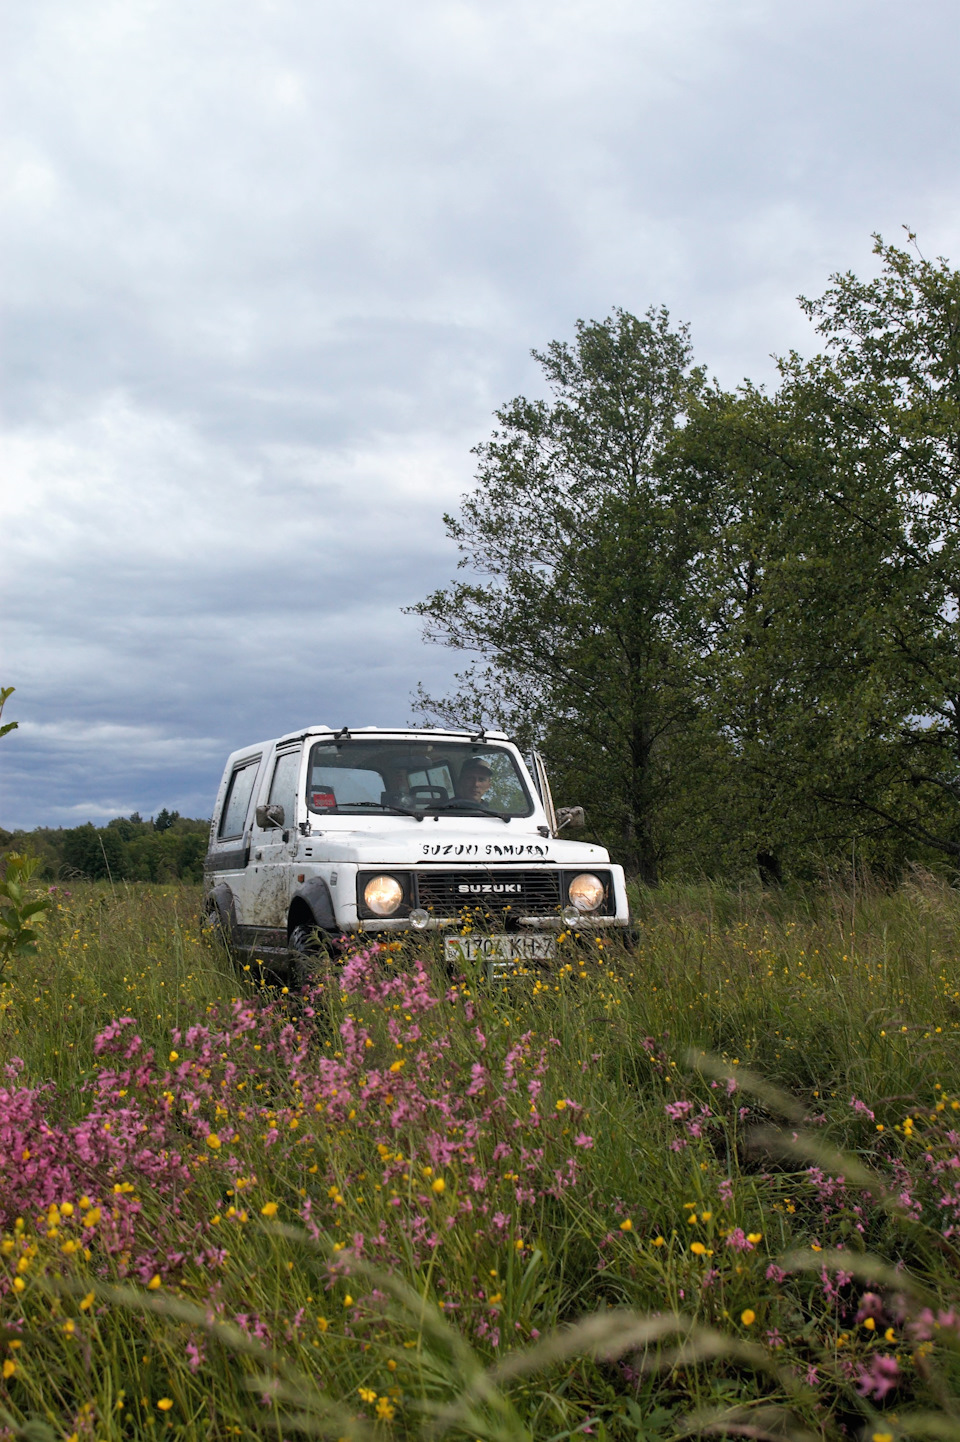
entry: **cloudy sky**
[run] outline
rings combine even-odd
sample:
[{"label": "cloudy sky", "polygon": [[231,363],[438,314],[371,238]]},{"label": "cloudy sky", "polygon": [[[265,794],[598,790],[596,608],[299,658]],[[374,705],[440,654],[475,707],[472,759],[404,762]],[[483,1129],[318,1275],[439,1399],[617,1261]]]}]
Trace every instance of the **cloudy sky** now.
[{"label": "cloudy sky", "polygon": [[441,690],[453,666],[400,610],[452,575],[456,557],[441,520],[472,481],[471,446],[488,434],[495,405],[541,388],[529,348],[571,334],[575,320],[661,303],[692,325],[696,356],[726,383],[771,377],[770,353],[814,345],[794,297],[821,292],[831,270],[871,271],[870,232],[895,240],[910,223],[926,251],[960,261],[960,88],[956,85],[960,8],[949,0],[473,0],[36,0],[8,7],[5,34],[2,507],[0,511],[0,681],[18,687],[6,715],[21,726],[0,744],[0,825],[72,824],[166,806],[205,816],[228,750],[305,723],[406,723],[416,682]]}]

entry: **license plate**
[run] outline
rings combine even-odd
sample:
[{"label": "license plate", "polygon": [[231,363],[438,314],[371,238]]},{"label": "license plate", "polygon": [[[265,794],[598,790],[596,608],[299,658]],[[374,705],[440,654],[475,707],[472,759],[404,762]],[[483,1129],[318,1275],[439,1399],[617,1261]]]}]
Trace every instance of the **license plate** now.
[{"label": "license plate", "polygon": [[486,962],[491,975],[508,974],[515,964],[551,960],[555,957],[556,939],[551,935],[483,934],[444,938],[445,959],[448,963],[465,962]]}]

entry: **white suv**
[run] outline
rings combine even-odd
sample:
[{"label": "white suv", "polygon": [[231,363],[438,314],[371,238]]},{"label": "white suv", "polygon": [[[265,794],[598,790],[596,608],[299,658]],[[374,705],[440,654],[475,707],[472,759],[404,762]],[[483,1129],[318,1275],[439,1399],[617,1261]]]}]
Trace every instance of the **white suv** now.
[{"label": "white suv", "polygon": [[[554,809],[542,760],[535,753],[529,770],[516,746],[498,731],[314,727],[241,749],[229,756],[216,800],[205,867],[205,913],[235,945],[268,958],[309,950],[324,935],[446,931],[447,957],[487,960],[499,970],[519,960],[549,960],[560,929],[626,928],[630,922],[623,872],[599,846],[556,838],[562,826],[584,824],[581,808]],[[461,921],[472,918],[466,936]]]}]

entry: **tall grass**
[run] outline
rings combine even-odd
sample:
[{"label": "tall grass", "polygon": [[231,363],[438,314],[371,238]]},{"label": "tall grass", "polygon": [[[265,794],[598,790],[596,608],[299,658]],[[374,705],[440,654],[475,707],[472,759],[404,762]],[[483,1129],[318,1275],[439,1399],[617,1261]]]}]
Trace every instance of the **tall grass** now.
[{"label": "tall grass", "polygon": [[37,1419],[65,1438],[281,1436],[303,1431],[484,1437],[671,1436],[712,1427],[744,1435],[896,1433],[923,1407],[951,1425],[960,1179],[960,894],[919,872],[893,893],[869,886],[788,895],[692,886],[641,894],[636,948],[566,939],[556,969],[491,986],[475,973],[451,980],[422,940],[359,957],[299,995],[266,985],[254,960],[244,971],[198,931],[198,893],[173,887],[87,886],[59,894],[38,954],[0,994],[0,1239],[5,1356],[0,1401],[11,1430]]}]

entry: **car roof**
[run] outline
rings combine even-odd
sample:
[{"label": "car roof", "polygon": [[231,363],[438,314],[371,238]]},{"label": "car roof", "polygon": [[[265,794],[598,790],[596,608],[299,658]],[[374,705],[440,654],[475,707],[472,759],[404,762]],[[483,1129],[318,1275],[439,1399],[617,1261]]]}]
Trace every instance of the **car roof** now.
[{"label": "car roof", "polygon": [[230,753],[227,765],[231,766],[244,758],[311,737],[322,737],[346,734],[351,737],[360,736],[370,736],[404,738],[428,735],[435,738],[509,742],[507,734],[499,730],[461,729],[430,727],[379,727],[373,726],[333,728],[325,725],[316,725],[289,732],[277,738],[248,744]]}]

